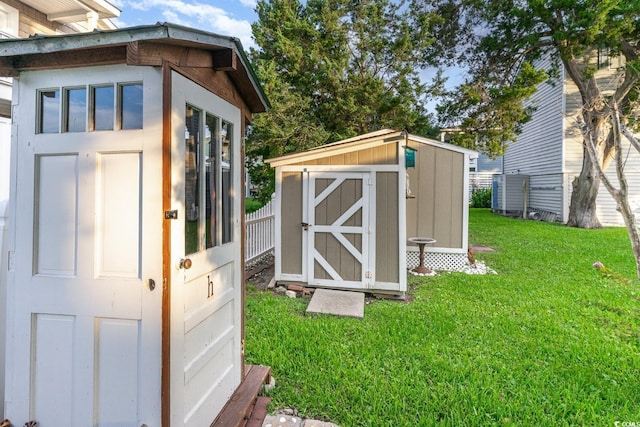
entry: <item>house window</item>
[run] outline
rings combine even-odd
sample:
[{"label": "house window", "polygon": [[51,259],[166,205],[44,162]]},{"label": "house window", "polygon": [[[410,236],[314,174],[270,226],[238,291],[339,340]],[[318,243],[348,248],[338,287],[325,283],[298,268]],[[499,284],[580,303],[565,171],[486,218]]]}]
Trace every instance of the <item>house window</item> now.
[{"label": "house window", "polygon": [[87,104],[86,93],[86,87],[80,88],[68,88],[64,90],[64,113],[65,117],[64,124],[64,132],[82,132],[86,131]]},{"label": "house window", "polygon": [[91,130],[114,130],[114,118],[115,114],[114,103],[114,87],[110,85],[108,86],[95,86],[91,87],[91,104],[92,116]]},{"label": "house window", "polygon": [[610,68],[611,64],[610,61],[609,48],[605,46],[601,46],[598,48],[597,55],[597,69],[605,69]]},{"label": "house window", "polygon": [[232,170],[233,124],[193,106],[187,103],[185,117],[185,253],[189,254],[231,242],[233,238],[233,203]]},{"label": "house window", "polygon": [[0,38],[13,38],[18,37],[19,23],[19,14],[18,10],[4,4],[0,2]]},{"label": "house window", "polygon": [[50,90],[42,90],[38,91],[38,133],[58,133],[60,128],[60,91],[57,89],[52,89]]},{"label": "house window", "polygon": [[136,84],[119,84],[120,128],[123,129],[142,129],[143,125],[143,85],[140,83]]}]

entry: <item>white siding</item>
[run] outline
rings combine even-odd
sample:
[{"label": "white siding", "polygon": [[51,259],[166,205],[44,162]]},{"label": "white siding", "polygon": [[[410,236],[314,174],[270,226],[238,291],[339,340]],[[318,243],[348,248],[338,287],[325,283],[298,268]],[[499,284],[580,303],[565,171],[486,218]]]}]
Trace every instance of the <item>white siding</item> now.
[{"label": "white siding", "polygon": [[[565,113],[565,161],[564,170],[566,174],[566,198],[565,207],[566,211],[565,222],[567,218],[572,188],[571,183],[580,172],[582,167],[583,153],[583,141],[582,136],[576,124],[576,118],[581,114],[582,100],[576,84],[567,76],[565,80],[564,91],[566,108]],[[628,142],[623,138],[623,152],[625,153],[626,163],[625,171],[629,187],[629,201],[636,215],[640,214],[640,154],[629,148]],[[622,216],[617,212],[615,202],[604,186],[600,185],[597,201],[597,217],[603,225],[623,225]],[[623,64],[619,58],[614,58],[609,67],[602,68],[596,72],[598,86],[604,94],[609,94],[615,90],[620,81],[617,71]],[[613,160],[606,171],[615,188],[619,187],[616,175],[615,165]],[[593,56],[591,63],[595,66],[597,57]]]},{"label": "white siding", "polygon": [[[538,90],[532,97],[528,104],[535,106],[537,110],[533,115],[532,120],[523,126],[523,131],[515,142],[509,144],[504,157],[504,173],[518,173],[532,176],[558,173],[562,165],[563,110],[562,95],[563,88],[561,83],[556,81],[555,84],[544,82],[538,86]],[[542,68],[550,68],[550,62],[546,59],[538,65]]]},{"label": "white siding", "polygon": [[531,209],[546,211],[555,213],[562,217],[563,207],[563,198],[564,178],[563,174],[550,174],[546,175],[530,176],[530,190],[529,201]]},{"label": "white siding", "polygon": [[[538,86],[538,90],[532,97],[529,103],[537,108],[532,117],[531,121],[524,125],[523,130],[516,142],[509,144],[504,157],[504,174],[524,174],[530,177],[529,197],[528,208],[550,211],[561,214],[563,201],[561,185],[561,179],[557,177],[562,172],[563,160],[562,142],[563,134],[563,114],[564,110],[562,77],[558,80],[544,82]],[[548,69],[552,66],[548,57],[535,65],[541,68]]]},{"label": "white siding", "polygon": [[[640,153],[634,150],[627,141],[623,138],[623,156],[626,160],[625,169],[625,173],[628,184],[629,194],[629,203],[635,214],[640,220]],[[622,217],[616,209],[616,203],[605,187],[601,183],[597,200],[597,212],[598,218],[603,225],[624,225]],[[606,172],[614,187],[619,188],[619,186],[616,175],[616,168],[615,161],[612,161]]]}]

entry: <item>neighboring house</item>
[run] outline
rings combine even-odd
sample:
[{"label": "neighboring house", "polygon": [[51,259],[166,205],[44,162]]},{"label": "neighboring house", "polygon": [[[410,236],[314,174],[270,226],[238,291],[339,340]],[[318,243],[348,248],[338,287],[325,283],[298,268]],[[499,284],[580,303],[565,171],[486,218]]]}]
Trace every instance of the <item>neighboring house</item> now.
[{"label": "neighboring house", "polygon": [[[536,211],[555,221],[567,222],[573,181],[581,171],[583,155],[583,139],[575,121],[580,113],[581,101],[577,88],[562,68],[559,77],[541,85],[530,101],[537,109],[532,118],[524,127],[516,142],[509,144],[504,157],[504,175],[496,178],[494,189],[498,188],[499,198],[494,198],[494,211],[521,211],[525,205],[528,211]],[[629,182],[631,207],[637,214],[640,209],[640,155],[623,139],[626,161],[626,172]],[[615,91],[617,70],[623,65],[618,58],[607,59],[605,50],[599,56],[596,66],[599,86],[604,91]],[[622,217],[616,210],[616,204],[602,184],[597,199],[597,215],[602,225],[623,225]],[[607,170],[616,185],[615,165],[612,161]],[[551,63],[549,58],[537,64],[542,68],[549,68]]]},{"label": "neighboring house", "polygon": [[[74,0],[26,0],[22,1],[12,0],[0,0],[0,39],[26,38],[36,34],[62,34],[116,28],[108,19],[118,17],[120,12],[116,7],[104,0],[85,0],[81,2]],[[4,301],[6,285],[7,259],[6,252],[10,171],[11,121],[12,78],[0,77],[0,301]],[[0,315],[0,348],[3,348],[5,324],[5,312]],[[0,350],[0,384],[4,384],[4,353]],[[0,401],[4,401],[4,387],[0,387]],[[4,412],[0,406],[0,416]]]}]

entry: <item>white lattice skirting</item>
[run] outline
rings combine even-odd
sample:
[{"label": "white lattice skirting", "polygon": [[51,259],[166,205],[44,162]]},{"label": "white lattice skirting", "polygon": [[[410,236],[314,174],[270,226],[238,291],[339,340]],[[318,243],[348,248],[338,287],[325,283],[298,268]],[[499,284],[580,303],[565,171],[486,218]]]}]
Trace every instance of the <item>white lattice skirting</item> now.
[{"label": "white lattice skirting", "polygon": [[[432,252],[425,251],[425,265],[433,270],[450,271],[459,271],[468,263],[468,257],[466,253],[454,253]],[[419,265],[419,253],[416,247],[416,250],[408,249],[406,253],[407,268],[411,269]]]}]

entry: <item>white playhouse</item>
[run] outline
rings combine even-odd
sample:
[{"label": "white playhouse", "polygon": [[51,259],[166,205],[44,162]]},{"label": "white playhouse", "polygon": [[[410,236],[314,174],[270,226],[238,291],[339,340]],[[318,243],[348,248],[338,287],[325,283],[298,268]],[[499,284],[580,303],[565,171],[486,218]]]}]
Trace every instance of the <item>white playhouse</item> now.
[{"label": "white playhouse", "polygon": [[6,354],[6,367],[0,368],[0,377],[4,377],[4,414],[16,427],[35,420],[40,427],[131,426],[210,426],[244,380],[242,213],[242,140],[252,114],[266,110],[268,104],[238,40],[168,24],[159,24],[117,30],[0,41],[0,75],[14,78],[9,240],[6,296],[0,291],[0,312],[6,313],[6,343],[0,343],[0,350]]}]

